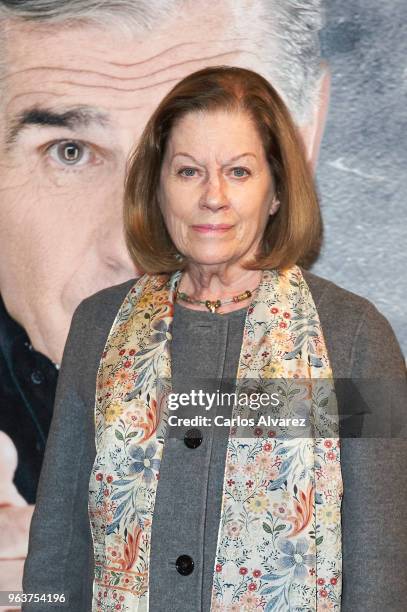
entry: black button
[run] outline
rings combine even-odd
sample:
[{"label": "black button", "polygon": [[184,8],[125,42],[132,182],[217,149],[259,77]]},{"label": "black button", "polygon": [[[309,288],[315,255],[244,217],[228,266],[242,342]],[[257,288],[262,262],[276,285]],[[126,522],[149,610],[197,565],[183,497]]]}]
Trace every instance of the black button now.
[{"label": "black button", "polygon": [[189,448],[195,449],[196,448],[201,444],[203,439],[202,432],[198,429],[194,428],[196,429],[191,429],[187,431],[185,435],[184,440],[185,445]]},{"label": "black button", "polygon": [[194,567],[194,562],[192,558],[188,555],[180,555],[177,559],[175,564],[176,566],[177,571],[182,575],[188,575],[193,571]]},{"label": "black button", "polygon": [[37,385],[41,384],[44,380],[44,376],[42,372],[39,370],[34,370],[31,374],[31,379],[33,383]]}]

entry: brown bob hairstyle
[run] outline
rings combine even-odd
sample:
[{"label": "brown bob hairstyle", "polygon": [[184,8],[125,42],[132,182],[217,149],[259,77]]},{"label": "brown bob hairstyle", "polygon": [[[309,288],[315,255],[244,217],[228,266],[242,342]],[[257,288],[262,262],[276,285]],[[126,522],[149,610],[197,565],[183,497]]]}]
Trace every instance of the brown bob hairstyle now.
[{"label": "brown bob hairstyle", "polygon": [[134,263],[146,273],[164,273],[184,269],[188,262],[177,250],[167,231],[157,198],[162,163],[168,138],[177,121],[185,114],[198,111],[212,112],[218,110],[231,112],[244,111],[251,117],[261,137],[274,180],[278,198],[281,204],[278,210],[269,220],[264,232],[260,250],[255,260],[246,264],[246,268],[262,270],[275,268],[284,269],[296,264],[304,264],[310,256],[318,250],[322,228],[320,211],[314,183],[301,140],[285,105],[276,91],[263,77],[253,71],[237,67],[217,66],[196,71],[177,83],[161,102],[147,123],[137,147],[130,158],[125,189],[124,216],[126,243]]}]

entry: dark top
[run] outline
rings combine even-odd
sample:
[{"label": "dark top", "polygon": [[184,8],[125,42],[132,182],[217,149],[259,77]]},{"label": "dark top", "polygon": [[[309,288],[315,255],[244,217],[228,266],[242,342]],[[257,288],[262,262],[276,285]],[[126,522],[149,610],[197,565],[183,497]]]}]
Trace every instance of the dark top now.
[{"label": "dark top", "polygon": [[19,492],[28,503],[35,503],[36,492],[52,415],[58,376],[58,371],[53,363],[42,354],[34,350],[24,329],[10,317],[0,296],[0,431],[4,431],[12,440],[17,449],[18,461],[14,482]]},{"label": "dark top", "polygon": [[[164,608],[173,612],[209,612],[218,534],[229,427],[210,427],[201,429],[202,441],[197,448],[189,448],[183,439],[191,427],[168,427],[161,465],[154,510],[150,557],[149,604],[151,610],[160,610]],[[174,308],[173,337],[171,348],[172,390],[177,393],[188,392],[195,389],[210,393],[218,390],[232,392],[236,378],[247,307],[223,315],[191,310],[176,303]],[[194,561],[194,570],[180,581],[176,568],[176,562],[181,553],[189,555]],[[194,416],[203,412],[187,406],[174,412],[179,417]],[[207,415],[214,418],[216,414],[230,415],[230,410],[215,404]]]},{"label": "dark top", "polygon": [[[30,533],[30,542],[23,583],[25,592],[66,592],[71,596],[69,609],[76,612],[88,612],[91,608],[91,593],[93,574],[93,552],[88,515],[88,483],[95,455],[94,430],[94,404],[96,373],[108,334],[116,314],[133,281],[97,293],[82,302],[75,312],[64,353],[58,385],[54,414],[39,486],[38,499]],[[345,492],[342,507],[342,544],[344,579],[342,606],[343,612],[404,612],[405,593],[407,589],[407,535],[404,512],[407,502],[407,439],[383,437],[366,439],[343,438],[341,448],[341,466]],[[335,379],[364,377],[389,378],[405,386],[405,365],[398,343],[388,322],[369,301],[339,287],[331,282],[304,271],[304,276],[309,286],[319,314]],[[191,526],[190,539],[202,540],[205,521],[201,514],[201,521]],[[172,566],[171,589],[180,594],[184,578]],[[183,538],[181,527],[184,523],[173,513],[173,531]],[[390,409],[380,401],[372,408],[380,418]],[[159,572],[167,573],[173,554],[162,569],[156,569],[151,583],[153,588]],[[195,591],[196,610],[200,609],[202,593]],[[41,605],[23,605],[23,610],[42,610]],[[185,466],[179,465],[180,479]],[[162,545],[165,560],[166,541]],[[400,425],[398,433],[406,436]],[[50,612],[58,607],[46,606]]]}]

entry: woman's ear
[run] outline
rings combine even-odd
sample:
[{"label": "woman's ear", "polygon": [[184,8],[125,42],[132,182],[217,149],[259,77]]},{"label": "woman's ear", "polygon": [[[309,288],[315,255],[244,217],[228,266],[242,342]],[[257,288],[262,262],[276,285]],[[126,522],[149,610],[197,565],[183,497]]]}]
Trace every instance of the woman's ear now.
[{"label": "woman's ear", "polygon": [[322,62],[322,75],[319,84],[319,89],[316,94],[316,100],[313,112],[311,118],[306,124],[302,125],[298,128],[304,144],[307,158],[312,170],[315,171],[317,163],[320,146],[323,134],[329,105],[330,85],[331,80],[329,67],[326,62]]},{"label": "woman's ear", "polygon": [[273,197],[270,207],[270,209],[269,214],[272,215],[276,213],[280,206],[280,202],[276,195],[276,193]]}]

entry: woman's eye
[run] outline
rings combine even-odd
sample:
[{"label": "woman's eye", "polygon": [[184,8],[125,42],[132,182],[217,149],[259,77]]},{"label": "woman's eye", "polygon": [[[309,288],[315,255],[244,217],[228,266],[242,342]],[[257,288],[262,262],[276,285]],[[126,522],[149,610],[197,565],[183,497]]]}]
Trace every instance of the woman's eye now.
[{"label": "woman's eye", "polygon": [[240,178],[248,175],[249,174],[248,170],[242,167],[235,167],[231,169],[234,177]]},{"label": "woman's eye", "polygon": [[60,164],[66,166],[82,166],[89,163],[92,154],[88,146],[80,142],[72,141],[60,141],[60,142],[52,144],[47,151],[52,160]]},{"label": "woman's eye", "polygon": [[195,176],[196,170],[195,168],[190,167],[186,167],[179,170],[178,174],[185,177],[191,177]]}]

